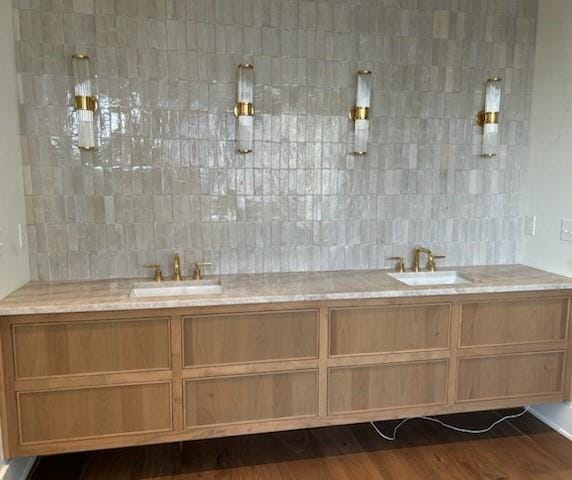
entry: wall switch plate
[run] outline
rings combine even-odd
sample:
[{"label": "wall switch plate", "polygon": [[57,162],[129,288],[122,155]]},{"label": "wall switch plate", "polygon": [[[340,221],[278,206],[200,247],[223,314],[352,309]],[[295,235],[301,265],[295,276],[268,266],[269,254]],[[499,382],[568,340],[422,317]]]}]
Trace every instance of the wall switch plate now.
[{"label": "wall switch plate", "polygon": [[560,239],[563,241],[572,242],[572,220],[565,220],[563,219],[561,223],[561,228]]},{"label": "wall switch plate", "polygon": [[0,258],[2,258],[4,254],[4,233],[2,228],[0,228]]},{"label": "wall switch plate", "polygon": [[28,245],[27,232],[27,228],[25,224],[18,224],[18,240],[19,248],[22,249],[27,247]]},{"label": "wall switch plate", "polygon": [[531,236],[535,236],[536,232],[536,216],[528,216],[526,217],[525,218],[525,234]]}]

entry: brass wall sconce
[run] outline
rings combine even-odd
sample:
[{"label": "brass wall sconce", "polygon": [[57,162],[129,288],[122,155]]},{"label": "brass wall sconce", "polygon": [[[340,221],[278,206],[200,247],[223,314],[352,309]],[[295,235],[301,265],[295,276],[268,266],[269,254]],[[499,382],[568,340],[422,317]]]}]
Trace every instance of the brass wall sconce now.
[{"label": "brass wall sconce", "polygon": [[89,64],[89,57],[84,54],[77,54],[72,57],[75,85],[75,105],[78,115],[78,145],[80,149],[87,150],[91,150],[95,148],[94,114],[98,109],[98,104],[97,100],[93,95]]},{"label": "brass wall sconce", "polygon": [[238,121],[237,134],[238,152],[242,154],[252,153],[253,147],[253,129],[255,109],[253,104],[254,74],[254,68],[252,64],[240,64],[238,67],[238,83],[237,102],[234,108],[234,114]]},{"label": "brass wall sconce", "polygon": [[487,157],[495,157],[498,151],[499,135],[500,104],[501,102],[501,85],[502,79],[498,77],[494,77],[487,80],[485,95],[485,109],[477,114],[477,123],[483,130],[483,145],[482,156]]},{"label": "brass wall sconce", "polygon": [[357,80],[357,84],[356,105],[350,113],[350,117],[354,122],[354,146],[353,150],[354,155],[366,155],[368,146],[369,114],[371,99],[371,87],[372,71],[363,69],[358,71]]}]

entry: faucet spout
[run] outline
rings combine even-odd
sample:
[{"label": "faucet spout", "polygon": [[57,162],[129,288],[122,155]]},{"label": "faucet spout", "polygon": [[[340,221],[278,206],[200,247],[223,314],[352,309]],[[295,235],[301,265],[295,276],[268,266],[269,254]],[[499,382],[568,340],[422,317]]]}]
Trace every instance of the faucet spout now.
[{"label": "faucet spout", "polygon": [[425,253],[428,257],[428,266],[430,271],[435,271],[435,265],[434,256],[431,250],[423,247],[420,247],[415,250],[414,258],[413,271],[416,272],[420,272],[420,259],[421,253]]},{"label": "faucet spout", "polygon": [[177,254],[175,254],[173,262],[173,280],[177,281],[181,281],[183,278],[181,273],[180,256]]}]

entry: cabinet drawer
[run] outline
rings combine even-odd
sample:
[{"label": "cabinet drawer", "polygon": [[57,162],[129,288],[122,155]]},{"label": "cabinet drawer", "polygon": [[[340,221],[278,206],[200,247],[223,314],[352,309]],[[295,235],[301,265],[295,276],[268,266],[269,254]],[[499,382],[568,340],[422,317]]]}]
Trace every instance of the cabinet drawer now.
[{"label": "cabinet drawer", "polygon": [[435,304],[437,305],[399,306],[389,306],[366,308],[335,309],[330,311],[330,355],[335,356],[423,350],[446,349],[449,345],[449,337],[451,309],[449,304]]},{"label": "cabinet drawer", "polygon": [[274,420],[294,417],[317,416],[317,370],[271,373],[191,380],[185,381],[185,427],[189,427],[266,420]]},{"label": "cabinet drawer", "polygon": [[510,355],[491,357],[464,358],[459,361],[457,389],[457,401],[469,401],[541,395],[558,393],[562,391],[562,381],[565,358],[564,352],[542,352],[541,353]]},{"label": "cabinet drawer", "polygon": [[461,347],[487,346],[534,343],[538,342],[563,340],[567,339],[568,307],[568,298],[533,298],[523,300],[470,303],[462,305]]},{"label": "cabinet drawer", "polygon": [[122,385],[51,391],[33,391],[18,394],[18,406],[20,437],[21,444],[26,444],[62,440],[83,439],[134,433],[168,431],[172,429],[171,414],[171,383],[157,383]]},{"label": "cabinet drawer", "polygon": [[152,318],[150,319],[116,320],[101,320],[85,322],[66,322],[47,324],[23,324],[13,326],[13,337],[16,377],[21,379],[84,374],[150,370],[170,369],[170,335],[168,318]]},{"label": "cabinet drawer", "polygon": [[199,366],[308,358],[316,358],[318,354],[318,317],[316,309],[306,311],[270,312],[256,312],[241,314],[210,315],[185,317],[183,326],[184,344],[184,367]]},{"label": "cabinet drawer", "polygon": [[342,367],[330,369],[328,386],[329,396],[329,403],[328,410],[330,414],[340,414],[384,409],[443,404],[446,400],[446,392],[448,369],[448,361],[444,360],[437,361],[404,363]]}]

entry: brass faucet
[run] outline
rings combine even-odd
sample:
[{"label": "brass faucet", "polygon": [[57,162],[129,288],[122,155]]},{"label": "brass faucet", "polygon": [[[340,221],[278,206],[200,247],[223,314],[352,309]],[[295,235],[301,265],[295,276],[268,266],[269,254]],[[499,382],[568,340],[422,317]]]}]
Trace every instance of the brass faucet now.
[{"label": "brass faucet", "polygon": [[427,270],[430,272],[436,272],[436,267],[435,260],[445,258],[445,256],[439,255],[434,255],[431,250],[423,247],[420,247],[415,250],[414,258],[413,271],[416,272],[420,272],[420,256],[422,252],[428,255]]},{"label": "brass faucet", "polygon": [[387,259],[389,260],[393,260],[397,261],[396,270],[397,272],[404,273],[405,271],[405,261],[404,257],[398,256],[394,257],[391,257]]},{"label": "brass faucet", "polygon": [[175,254],[173,264],[173,280],[177,281],[181,281],[183,278],[181,272],[180,258],[179,254]]},{"label": "brass faucet", "polygon": [[197,262],[196,264],[195,262],[195,267],[193,275],[193,280],[202,280],[204,276],[203,267],[211,266],[213,264],[209,262]]},{"label": "brass faucet", "polygon": [[159,264],[147,264],[143,266],[146,268],[153,268],[154,270],[154,281],[159,282],[163,281],[163,275],[161,269],[161,265]]}]

